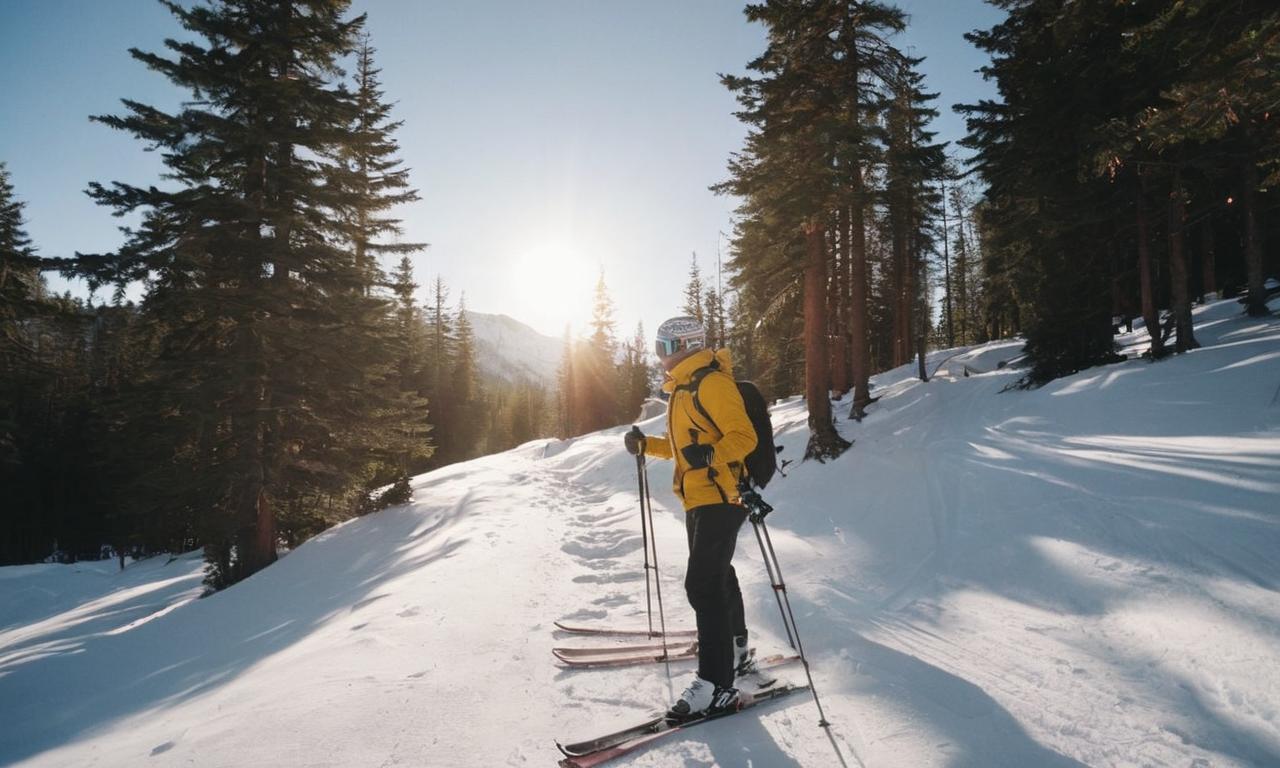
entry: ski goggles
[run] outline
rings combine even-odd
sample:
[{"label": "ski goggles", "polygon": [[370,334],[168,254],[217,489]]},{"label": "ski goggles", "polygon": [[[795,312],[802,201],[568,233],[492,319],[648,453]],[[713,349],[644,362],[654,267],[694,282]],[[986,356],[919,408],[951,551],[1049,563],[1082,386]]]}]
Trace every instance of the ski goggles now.
[{"label": "ski goggles", "polygon": [[658,338],[655,342],[655,352],[658,357],[663,358],[669,357],[685,350],[701,348],[704,344],[703,338],[688,338],[684,339],[672,338]]}]

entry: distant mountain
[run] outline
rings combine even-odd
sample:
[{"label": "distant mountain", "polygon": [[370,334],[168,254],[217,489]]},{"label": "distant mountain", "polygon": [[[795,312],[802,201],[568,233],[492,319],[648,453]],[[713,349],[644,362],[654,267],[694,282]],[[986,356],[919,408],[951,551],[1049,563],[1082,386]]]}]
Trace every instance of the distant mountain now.
[{"label": "distant mountain", "polygon": [[486,375],[509,381],[524,379],[554,387],[563,351],[563,340],[547,336],[508,316],[500,314],[488,314],[468,311],[467,315],[473,327],[479,368]]}]

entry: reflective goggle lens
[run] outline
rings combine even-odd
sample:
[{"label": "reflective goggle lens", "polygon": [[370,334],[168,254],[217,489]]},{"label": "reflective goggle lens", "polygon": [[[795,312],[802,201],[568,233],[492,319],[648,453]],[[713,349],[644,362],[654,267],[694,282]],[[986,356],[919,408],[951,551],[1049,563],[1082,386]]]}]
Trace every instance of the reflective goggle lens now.
[{"label": "reflective goggle lens", "polygon": [[655,352],[658,357],[662,358],[669,357],[682,350],[697,349],[702,347],[704,343],[702,339],[686,339],[682,345],[680,339],[660,339],[655,340]]}]

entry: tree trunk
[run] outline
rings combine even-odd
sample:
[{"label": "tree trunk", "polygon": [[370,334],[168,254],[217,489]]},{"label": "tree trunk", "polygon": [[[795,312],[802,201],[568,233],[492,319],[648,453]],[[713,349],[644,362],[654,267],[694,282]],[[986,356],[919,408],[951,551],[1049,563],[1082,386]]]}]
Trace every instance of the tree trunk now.
[{"label": "tree trunk", "polygon": [[805,387],[810,435],[804,458],[815,458],[821,461],[838,456],[849,445],[836,433],[830,404],[826,310],[827,292],[826,260],[824,229],[821,217],[814,216],[805,226],[806,252],[804,284]]},{"label": "tree trunk", "polygon": [[908,277],[907,226],[905,219],[905,194],[898,184],[893,184],[889,194],[889,213],[891,256],[892,334],[891,367],[897,367],[907,363],[909,355],[909,308],[906,303]]},{"label": "tree trunk", "polygon": [[1151,358],[1160,359],[1164,354],[1158,310],[1155,302],[1151,256],[1150,251],[1147,215],[1145,205],[1145,184],[1139,172],[1139,181],[1136,202],[1136,219],[1139,278],[1141,291],[1142,313],[1151,342]]},{"label": "tree trunk", "polygon": [[950,268],[949,243],[949,233],[947,215],[945,175],[941,180],[941,187],[942,241],[944,248],[944,290],[946,321],[947,344],[949,349],[955,347],[953,298]]},{"label": "tree trunk", "polygon": [[848,227],[849,212],[847,206],[842,206],[837,217],[838,258],[834,262],[834,277],[832,281],[832,292],[835,308],[834,319],[832,387],[839,399],[850,390],[849,384],[847,354],[848,320],[848,307],[845,299],[846,293],[845,289],[847,266],[849,256]]},{"label": "tree trunk", "polygon": [[867,265],[865,227],[865,200],[862,170],[857,167],[850,175],[852,187],[849,209],[850,217],[848,231],[849,238],[850,300],[849,304],[850,316],[849,330],[851,335],[850,347],[854,389],[854,398],[849,417],[859,420],[865,416],[865,408],[871,401],[869,390],[870,364],[868,342]]},{"label": "tree trunk", "polygon": [[959,196],[957,196],[955,203],[957,222],[957,247],[955,284],[957,300],[955,305],[959,315],[959,328],[958,343],[962,346],[970,344],[969,321],[970,310],[968,290],[969,252],[969,243],[966,235],[964,218]]},{"label": "tree trunk", "polygon": [[1114,318],[1126,317],[1127,313],[1122,287],[1121,274],[1122,270],[1113,239],[1107,239],[1106,244],[1107,260],[1110,273],[1111,299],[1113,322],[1114,328]]},{"label": "tree trunk", "polygon": [[1247,313],[1251,316],[1268,316],[1270,312],[1266,305],[1266,294],[1264,282],[1264,271],[1261,235],[1256,216],[1256,189],[1258,185],[1257,172],[1252,147],[1239,167],[1242,187],[1240,197],[1243,212],[1245,229],[1245,252],[1248,284],[1247,303]]},{"label": "tree trunk", "polygon": [[1185,221],[1185,201],[1180,170],[1175,168],[1168,206],[1168,227],[1171,286],[1171,305],[1177,336],[1175,343],[1175,352],[1179,354],[1199,347],[1194,337],[1190,297],[1190,292],[1184,233]]},{"label": "tree trunk", "polygon": [[913,243],[912,251],[913,257],[913,273],[916,277],[915,284],[919,285],[920,289],[913,289],[912,296],[914,310],[915,340],[919,379],[923,382],[929,381],[926,366],[927,329],[928,326],[927,317],[928,304],[927,299],[927,277],[925,261],[919,253],[918,243]]},{"label": "tree trunk", "polygon": [[1200,226],[1202,260],[1202,300],[1209,295],[1217,292],[1216,277],[1216,252],[1212,217],[1212,213],[1207,213]]}]

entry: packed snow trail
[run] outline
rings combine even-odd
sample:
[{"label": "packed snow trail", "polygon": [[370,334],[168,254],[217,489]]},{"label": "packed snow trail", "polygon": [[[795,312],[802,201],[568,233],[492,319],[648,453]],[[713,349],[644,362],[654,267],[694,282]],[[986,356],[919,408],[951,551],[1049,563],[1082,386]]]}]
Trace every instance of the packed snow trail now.
[{"label": "packed snow trail", "polygon": [[[1137,360],[1082,372],[1033,391],[1006,391],[1020,373],[996,367],[1019,352],[1016,341],[930,355],[931,382],[915,381],[913,365],[875,377],[879,400],[862,423],[839,422],[854,447],[834,463],[794,465],[764,493],[777,510],[768,521],[816,684],[840,746],[869,766],[1280,766],[1280,414],[1280,320],[1244,318],[1233,301],[1195,309],[1200,350],[1155,364]],[[0,568],[0,766],[379,766],[554,765],[554,740],[590,736],[629,724],[668,704],[694,666],[673,663],[670,683],[662,666],[576,671],[557,667],[550,648],[634,642],[563,633],[552,622],[644,627],[644,582],[634,460],[620,446],[625,426],[570,441],[545,440],[415,478],[413,503],[334,527],[243,583],[199,601],[199,557],[147,560],[116,574],[108,564]],[[681,734],[618,762],[627,766],[827,766],[836,764],[810,699],[792,698]],[[682,587],[686,546],[682,511],[668,487],[670,465],[650,462],[656,537],[669,627],[693,625]],[[787,648],[776,604],[752,534],[743,532],[736,561],[754,644],[765,655]],[[793,398],[773,408],[785,457],[799,458],[806,439],[804,404]],[[660,415],[640,424],[647,433],[662,431]],[[1133,350],[1142,332],[1119,339]]]}]

